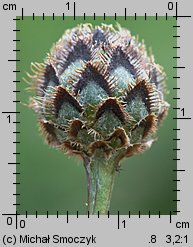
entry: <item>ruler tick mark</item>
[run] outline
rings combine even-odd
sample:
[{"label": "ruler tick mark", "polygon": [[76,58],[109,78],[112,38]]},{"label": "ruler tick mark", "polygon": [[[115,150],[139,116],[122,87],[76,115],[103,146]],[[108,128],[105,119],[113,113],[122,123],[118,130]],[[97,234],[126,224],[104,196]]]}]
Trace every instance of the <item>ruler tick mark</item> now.
[{"label": "ruler tick mark", "polygon": [[24,18],[24,11],[22,7],[22,21]]},{"label": "ruler tick mark", "polygon": [[185,69],[185,67],[183,66],[175,66],[172,68],[177,69]]},{"label": "ruler tick mark", "polygon": [[67,216],[66,214],[67,222],[68,224],[69,222],[69,215],[67,210]]},{"label": "ruler tick mark", "polygon": [[74,19],[75,21],[76,13],[76,6],[74,1]]},{"label": "ruler tick mark", "polygon": [[118,217],[118,230],[120,227],[120,219],[119,210],[117,215]]},{"label": "ruler tick mark", "polygon": [[175,169],[172,171],[177,172],[185,172],[185,169]]},{"label": "ruler tick mark", "polygon": [[180,117],[182,118],[178,117],[176,117],[172,119],[183,120],[191,120],[191,118],[189,117]]}]

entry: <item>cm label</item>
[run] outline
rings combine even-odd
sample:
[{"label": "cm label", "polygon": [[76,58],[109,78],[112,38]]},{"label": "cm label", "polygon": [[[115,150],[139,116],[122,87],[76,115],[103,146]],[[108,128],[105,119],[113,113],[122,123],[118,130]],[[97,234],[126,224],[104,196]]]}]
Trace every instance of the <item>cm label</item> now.
[{"label": "cm label", "polygon": [[3,10],[7,11],[11,11],[16,10],[16,4],[10,4],[7,3],[3,4]]}]

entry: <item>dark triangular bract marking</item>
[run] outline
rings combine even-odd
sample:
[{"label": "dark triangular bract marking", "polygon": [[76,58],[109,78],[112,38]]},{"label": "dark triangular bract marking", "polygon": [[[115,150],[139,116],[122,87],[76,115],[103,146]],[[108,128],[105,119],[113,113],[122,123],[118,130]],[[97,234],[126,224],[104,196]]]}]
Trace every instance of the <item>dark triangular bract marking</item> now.
[{"label": "dark triangular bract marking", "polygon": [[136,69],[135,68],[130,62],[125,53],[122,51],[121,47],[117,46],[112,55],[111,62],[109,66],[109,71],[115,70],[116,68],[121,66],[122,67],[123,67],[128,70],[128,72],[132,74],[135,78],[136,73]]},{"label": "dark triangular bract marking", "polygon": [[61,71],[60,72],[61,75],[67,67],[77,60],[80,59],[83,61],[89,61],[90,59],[90,51],[86,44],[83,43],[83,41],[78,41],[76,45],[73,47],[71,47],[72,51],[70,51],[67,58],[66,57],[66,62],[64,63]]},{"label": "dark triangular bract marking", "polygon": [[120,121],[124,123],[126,121],[126,117],[123,111],[123,107],[120,103],[119,104],[115,98],[108,98],[98,109],[96,113],[96,119],[99,119],[105,111],[111,111],[118,117]]},{"label": "dark triangular bract marking", "polygon": [[70,137],[75,138],[77,137],[78,133],[81,129],[83,126],[83,124],[80,120],[76,119],[72,121],[69,126],[69,132],[68,132]]},{"label": "dark triangular bract marking", "polygon": [[58,117],[58,114],[61,107],[64,102],[68,102],[69,103],[73,106],[80,112],[82,112],[82,108],[75,98],[63,87],[62,86],[58,86],[56,91],[55,96],[53,99],[53,103],[55,108],[55,116]]},{"label": "dark triangular bract marking", "polygon": [[48,144],[54,145],[59,144],[59,143],[56,137],[55,130],[54,132],[55,128],[54,125],[48,122],[43,121],[39,121],[39,122],[41,129],[42,134],[44,135]]},{"label": "dark triangular bract marking", "polygon": [[141,81],[133,88],[129,91],[127,93],[125,100],[126,101],[128,105],[132,103],[133,99],[134,101],[136,97],[140,97],[141,99],[144,103],[149,113],[153,112],[157,112],[155,111],[159,110],[159,104],[158,104],[160,101],[159,95],[156,90],[155,85],[156,84],[151,84],[144,82],[146,81]]},{"label": "dark triangular bract marking", "polygon": [[[35,70],[37,71],[31,70],[35,73],[35,77],[37,78],[38,83],[37,88],[37,92],[38,96],[44,96],[45,90],[46,90],[48,86],[50,86],[54,87],[59,85],[59,80],[56,74],[56,72],[54,68],[51,64],[36,64],[32,66],[37,69]],[[34,77],[33,75],[32,78]]]},{"label": "dark triangular bract marking", "polygon": [[46,90],[49,85],[49,84],[51,81],[54,85],[51,86],[58,86],[59,84],[59,80],[57,76],[56,77],[56,72],[52,65],[51,64],[47,64],[45,70],[44,77],[44,81],[42,85],[41,86],[43,90]]},{"label": "dark triangular bract marking", "polygon": [[124,129],[122,128],[117,128],[110,136],[107,140],[106,138],[106,141],[110,141],[114,139],[120,139],[121,143],[121,146],[128,146],[129,144],[129,139]]},{"label": "dark triangular bract marking", "polygon": [[151,114],[147,116],[144,120],[142,124],[144,127],[143,140],[151,136],[155,133],[157,129],[157,123],[158,125],[157,117],[153,114]]},{"label": "dark triangular bract marking", "polygon": [[156,114],[150,114],[140,121],[140,123],[137,123],[132,130],[133,131],[137,130],[139,128],[143,128],[143,135],[142,137],[143,141],[146,141],[146,137],[147,138],[151,136],[156,132],[157,128],[158,120],[156,116],[154,115]]},{"label": "dark triangular bract marking", "polygon": [[100,74],[100,68],[98,68],[96,64],[94,67],[91,63],[87,63],[86,66],[86,68],[80,73],[82,73],[80,78],[79,79],[75,84],[74,82],[74,88],[75,94],[76,94],[82,90],[88,83],[96,83],[107,92],[107,93],[110,97],[112,95],[111,88],[109,85],[108,81],[106,80],[104,75]]}]

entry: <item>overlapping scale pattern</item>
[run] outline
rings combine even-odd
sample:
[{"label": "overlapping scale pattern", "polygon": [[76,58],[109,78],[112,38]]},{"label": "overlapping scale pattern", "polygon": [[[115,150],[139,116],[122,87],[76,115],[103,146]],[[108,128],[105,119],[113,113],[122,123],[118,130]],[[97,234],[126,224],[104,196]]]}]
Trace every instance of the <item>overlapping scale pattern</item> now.
[{"label": "overlapping scale pattern", "polygon": [[83,156],[91,156],[96,149],[101,148],[108,155],[116,153],[122,158],[131,156],[141,152],[150,147],[154,139],[158,125],[168,111],[169,105],[164,100],[165,88],[164,84],[165,80],[165,76],[161,67],[155,63],[153,57],[148,57],[144,44],[139,43],[134,37],[132,37],[129,31],[120,27],[119,25],[115,28],[111,25],[103,25],[94,27],[89,24],[84,24],[67,31],[58,42],[54,45],[44,63],[40,64],[36,63],[32,64],[33,76],[31,76],[35,86],[37,95],[33,100],[33,106],[38,118],[42,132],[49,144],[63,150]]}]

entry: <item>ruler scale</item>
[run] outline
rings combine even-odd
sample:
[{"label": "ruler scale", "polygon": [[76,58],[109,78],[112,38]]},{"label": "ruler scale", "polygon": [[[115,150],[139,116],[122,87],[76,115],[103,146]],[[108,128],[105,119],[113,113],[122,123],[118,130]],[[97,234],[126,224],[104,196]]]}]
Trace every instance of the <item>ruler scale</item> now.
[{"label": "ruler scale", "polygon": [[[146,1],[155,7],[148,14],[148,4],[145,9],[141,6],[136,9],[132,7],[132,3],[123,3],[115,8],[110,3],[103,7],[93,9],[90,2],[86,3],[74,2],[58,2],[58,10],[53,2],[43,7],[38,7],[38,1],[34,1],[34,8],[29,8],[25,2],[21,0],[16,3],[1,3],[2,20],[6,20],[3,25],[3,45],[7,39],[7,46],[3,48],[7,54],[1,57],[3,72],[3,81],[9,85],[2,85],[8,95],[4,102],[2,97],[1,106],[1,121],[4,134],[1,143],[1,150],[6,153],[2,155],[2,193],[1,226],[2,232],[0,242],[4,245],[27,246],[31,244],[40,244],[44,246],[78,245],[79,244],[101,246],[108,243],[115,247],[119,243],[124,245],[149,246],[193,246],[193,237],[191,232],[192,214],[190,210],[193,205],[193,200],[186,197],[191,195],[191,190],[186,181],[191,181],[190,187],[193,181],[191,165],[193,159],[186,149],[190,151],[192,132],[190,128],[192,121],[192,109],[187,102],[191,102],[190,94],[191,86],[190,68],[192,64],[187,63],[191,58],[187,49],[191,49],[187,44],[187,26],[191,32],[192,12],[187,13],[183,11],[188,8],[188,0],[183,3],[179,1],[164,1],[157,7],[156,1]],[[63,23],[70,21],[77,24],[80,19],[83,23],[90,22],[91,18],[93,22],[102,21],[106,23],[112,19],[117,22],[121,20],[128,21],[132,19],[137,22],[143,20],[145,24],[152,20],[158,23],[162,17],[169,26],[172,41],[170,45],[172,56],[167,59],[172,61],[170,68],[172,80],[167,83],[173,83],[172,90],[169,95],[172,101],[170,112],[173,123],[170,127],[170,138],[173,143],[170,150],[172,162],[176,162],[176,166],[171,167],[173,185],[170,189],[173,194],[170,201],[172,208],[167,210],[167,214],[158,208],[156,212],[150,209],[145,211],[136,209],[135,214],[128,208],[127,214],[123,214],[119,209],[115,212],[108,211],[108,215],[104,216],[99,213],[93,217],[86,209],[84,216],[78,208],[71,215],[71,210],[55,210],[55,213],[47,209],[38,210],[37,208],[31,209],[25,208],[23,202],[25,202],[23,191],[26,181],[22,172],[24,164],[22,160],[23,155],[22,148],[24,144],[22,138],[23,114],[21,104],[25,105],[20,96],[23,92],[22,84],[25,71],[20,65],[24,60],[22,46],[25,46],[21,37],[23,31],[22,26],[25,22],[34,23],[44,23],[53,21]],[[186,207],[187,201],[191,204]],[[185,197],[186,201],[181,200]]]}]

